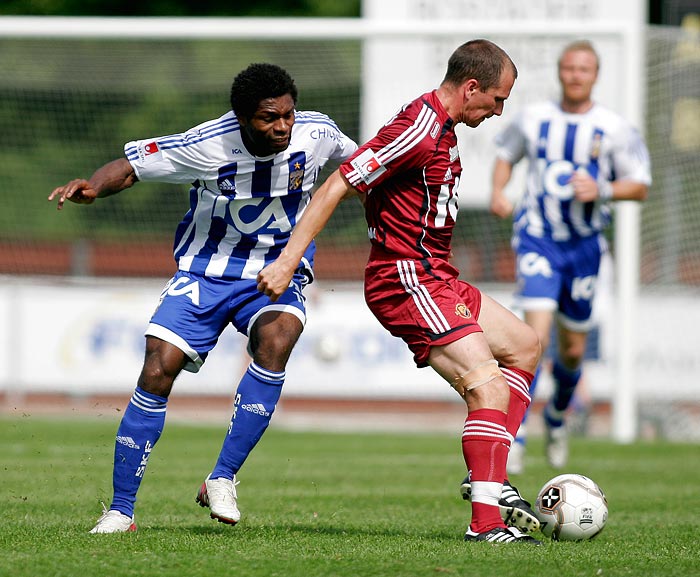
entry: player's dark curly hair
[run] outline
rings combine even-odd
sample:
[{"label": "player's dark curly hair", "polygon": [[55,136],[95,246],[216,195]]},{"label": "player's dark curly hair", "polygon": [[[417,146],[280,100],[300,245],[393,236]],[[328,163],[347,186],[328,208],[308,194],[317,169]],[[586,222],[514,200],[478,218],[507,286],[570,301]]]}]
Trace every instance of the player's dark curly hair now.
[{"label": "player's dark curly hair", "polygon": [[289,74],[279,66],[266,63],[256,63],[250,65],[236,76],[232,84],[230,97],[231,107],[237,116],[248,119],[252,118],[262,100],[279,97],[287,94],[291,95],[296,105],[298,94],[297,87]]},{"label": "player's dark curly hair", "polygon": [[478,79],[482,92],[498,85],[504,68],[508,66],[513,72],[515,78],[517,78],[517,68],[505,51],[495,44],[485,39],[477,39],[465,43],[455,50],[448,61],[448,67],[443,82],[458,86],[469,79]]}]

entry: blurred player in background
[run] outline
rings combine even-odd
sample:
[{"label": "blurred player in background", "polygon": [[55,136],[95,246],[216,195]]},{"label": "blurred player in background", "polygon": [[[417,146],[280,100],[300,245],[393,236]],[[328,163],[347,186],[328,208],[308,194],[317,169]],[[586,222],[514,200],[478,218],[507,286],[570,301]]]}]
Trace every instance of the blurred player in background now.
[{"label": "blurred player in background", "polygon": [[104,512],[90,533],[115,533],[135,530],[134,504],[149,456],[163,429],[168,398],[175,380],[182,370],[197,372],[229,323],[248,337],[248,350],[253,358],[238,385],[232,418],[217,462],[197,494],[197,503],[210,508],[211,517],[231,525],[241,519],[236,500],[236,474],[268,426],[283,388],[286,363],[306,321],[303,287],[313,281],[313,244],[297,259],[290,282],[274,302],[257,290],[257,273],[280,255],[309,200],[311,191],[321,169],[329,159],[344,160],[358,148],[328,117],[317,112],[296,112],[297,86],[286,71],[272,64],[253,64],[238,74],[231,87],[231,111],[181,134],[128,142],[124,148],[126,158],[116,159],[96,171],[89,180],[77,179],[53,190],[48,200],[58,199],[59,210],[67,200],[84,205],[121,191],[140,181],[190,183],[190,209],[176,229],[174,254],[179,269],[165,287],[147,329],[145,360],[136,388],[120,424],[116,439],[113,478],[114,497],[109,509]]},{"label": "blurred player in background", "polygon": [[503,49],[484,39],[464,43],[450,57],[445,78],[438,88],[406,105],[319,188],[280,258],[260,272],[258,288],[274,300],[283,296],[296,264],[314,237],[320,232],[339,203],[348,196],[359,194],[365,205],[371,251],[365,275],[365,299],[370,309],[387,330],[407,343],[418,367],[430,366],[462,396],[469,408],[462,435],[463,456],[471,473],[472,520],[464,538],[468,541],[540,543],[517,528],[536,529],[539,525],[528,503],[505,481],[507,452],[530,400],[528,389],[541,352],[535,332],[508,310],[466,282],[458,280],[459,271],[449,264],[451,241],[458,209],[457,191],[461,168],[455,127],[459,122],[476,129],[486,118],[501,114],[517,75],[516,67]]},{"label": "blurred player in background", "polygon": [[[648,151],[639,133],[618,115],[592,101],[592,92],[599,72],[599,57],[588,41],[577,41],[566,46],[560,56],[558,67],[561,95],[560,102],[547,101],[526,107],[497,138],[497,157],[493,173],[491,212],[503,218],[514,216],[513,244],[517,259],[517,283],[516,306],[524,311],[525,321],[536,330],[544,351],[548,348],[555,312],[558,320],[558,352],[552,364],[554,391],[544,410],[547,460],[552,467],[563,468],[568,461],[568,444],[565,417],[581,373],[602,255],[608,250],[602,231],[611,221],[611,200],[644,201],[651,181]],[[503,191],[511,178],[513,166],[525,157],[529,162],[526,189],[516,209]],[[513,449],[511,459],[522,458],[522,450]],[[518,469],[521,463],[513,462],[513,468]]]}]

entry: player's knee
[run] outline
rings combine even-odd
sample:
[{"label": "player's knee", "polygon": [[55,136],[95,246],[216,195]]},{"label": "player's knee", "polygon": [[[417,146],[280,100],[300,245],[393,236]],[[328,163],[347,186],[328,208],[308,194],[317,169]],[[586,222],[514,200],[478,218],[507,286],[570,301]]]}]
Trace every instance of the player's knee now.
[{"label": "player's knee", "polygon": [[478,406],[487,406],[500,407],[504,398],[507,409],[507,400],[509,392],[507,383],[495,359],[489,359],[475,366],[465,373],[456,377],[452,382],[452,386],[465,400],[471,408],[473,402]]},{"label": "player's knee", "polygon": [[271,370],[283,370],[291,352],[303,330],[303,324],[295,315],[276,312],[264,313],[254,324],[249,335],[249,348],[256,362]]},{"label": "player's knee", "polygon": [[165,397],[169,395],[176,376],[180,373],[181,366],[177,365],[171,367],[165,362],[161,353],[159,350],[147,350],[146,356],[142,370],[138,380],[138,386],[145,391],[154,394]]},{"label": "player's knee", "polygon": [[480,386],[466,390],[462,395],[470,411],[483,408],[487,408],[499,410],[507,412],[509,403],[510,393],[510,389],[503,375],[492,379]]},{"label": "player's knee", "polygon": [[160,365],[151,364],[144,366],[138,380],[138,386],[143,390],[152,394],[164,397],[168,397],[172,388],[174,377],[168,376]]},{"label": "player's knee", "polygon": [[517,355],[518,362],[514,365],[524,370],[534,373],[539,363],[543,353],[543,347],[536,333],[532,328],[528,326],[527,330],[523,330],[521,338],[518,340],[519,348]]},{"label": "player's knee", "polygon": [[560,353],[560,357],[559,360],[563,367],[571,371],[578,369],[582,363],[585,350],[567,350],[566,352]]},{"label": "player's knee", "polygon": [[257,339],[253,351],[253,358],[257,364],[273,371],[283,371],[295,344],[298,338],[297,336],[289,337],[291,336],[283,332],[281,333],[268,333],[262,338]]},{"label": "player's knee", "polygon": [[585,341],[582,342],[578,341],[568,342],[560,343],[559,352],[560,361],[564,367],[570,370],[573,370],[577,368],[581,365],[585,352]]}]

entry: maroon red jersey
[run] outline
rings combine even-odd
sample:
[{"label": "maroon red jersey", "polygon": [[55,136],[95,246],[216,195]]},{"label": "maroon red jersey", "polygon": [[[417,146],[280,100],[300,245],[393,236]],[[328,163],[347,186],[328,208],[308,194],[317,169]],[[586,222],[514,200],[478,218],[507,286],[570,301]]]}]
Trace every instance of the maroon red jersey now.
[{"label": "maroon red jersey", "polygon": [[449,258],[452,234],[458,209],[457,190],[461,169],[454,124],[438,99],[435,91],[423,95],[407,105],[351,157],[340,166],[341,172],[352,186],[367,195],[365,209],[369,236],[373,246],[373,256],[393,256],[399,258]]}]

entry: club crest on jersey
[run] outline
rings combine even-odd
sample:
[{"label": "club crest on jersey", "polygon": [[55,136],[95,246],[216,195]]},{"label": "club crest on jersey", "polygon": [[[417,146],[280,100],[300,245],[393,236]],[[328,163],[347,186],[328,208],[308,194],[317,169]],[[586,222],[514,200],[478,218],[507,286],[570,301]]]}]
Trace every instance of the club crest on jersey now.
[{"label": "club crest on jersey", "polygon": [[450,161],[453,162],[459,158],[459,152],[458,145],[449,148],[449,153]]},{"label": "club crest on jersey", "polygon": [[147,143],[142,144],[138,151],[140,159],[142,162],[158,160],[161,158],[162,154],[158,145],[156,141],[152,141]]},{"label": "club crest on jersey", "polygon": [[351,164],[363,181],[367,184],[371,184],[377,177],[386,172],[386,169],[377,158],[371,149],[367,149],[351,161]]},{"label": "club crest on jersey", "polygon": [[463,303],[457,303],[455,310],[455,314],[462,318],[468,319],[472,317],[472,314],[469,308]]},{"label": "club crest on jersey", "polygon": [[297,162],[294,166],[295,170],[291,171],[289,175],[289,181],[288,190],[292,191],[296,191],[301,189],[303,183],[305,171],[303,166]]}]

